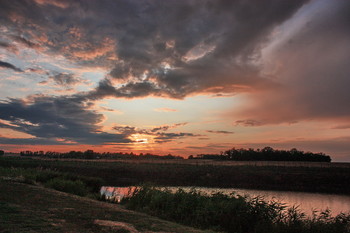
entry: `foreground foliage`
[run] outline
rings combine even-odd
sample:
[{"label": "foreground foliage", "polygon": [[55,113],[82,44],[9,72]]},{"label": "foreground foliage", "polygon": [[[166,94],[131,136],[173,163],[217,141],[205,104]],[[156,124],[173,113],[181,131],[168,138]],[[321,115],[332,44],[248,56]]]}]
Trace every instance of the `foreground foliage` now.
[{"label": "foreground foliage", "polygon": [[284,205],[273,201],[267,202],[258,197],[253,199],[233,194],[229,195],[225,195],[221,193],[217,193],[210,195],[205,195],[195,190],[188,192],[180,189],[174,193],[169,190],[161,190],[151,187],[145,186],[136,189],[131,196],[124,199],[123,200],[127,207],[134,210],[140,211],[172,221],[200,228],[221,231],[240,233],[292,233],[296,232],[301,233],[305,232],[310,233],[314,232],[331,233],[346,233],[350,232],[350,215],[343,214],[333,217],[327,211],[308,218],[296,208],[291,208],[287,209]]}]

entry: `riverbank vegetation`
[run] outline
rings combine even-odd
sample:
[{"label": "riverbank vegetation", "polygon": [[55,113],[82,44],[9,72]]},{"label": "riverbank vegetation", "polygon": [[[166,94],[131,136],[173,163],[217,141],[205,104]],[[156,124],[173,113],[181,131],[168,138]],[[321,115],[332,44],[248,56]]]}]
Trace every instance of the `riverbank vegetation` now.
[{"label": "riverbank vegetation", "polygon": [[133,195],[122,200],[130,209],[147,213],[161,218],[191,226],[218,231],[241,233],[319,233],[350,233],[350,214],[342,214],[332,217],[327,211],[308,217],[297,209],[293,207],[288,209],[282,204],[273,201],[267,202],[258,197],[252,199],[234,194],[228,195],[217,193],[210,195],[206,195],[195,190],[187,192],[180,189],[174,193],[169,190],[160,190],[157,188],[145,186],[134,189]]}]

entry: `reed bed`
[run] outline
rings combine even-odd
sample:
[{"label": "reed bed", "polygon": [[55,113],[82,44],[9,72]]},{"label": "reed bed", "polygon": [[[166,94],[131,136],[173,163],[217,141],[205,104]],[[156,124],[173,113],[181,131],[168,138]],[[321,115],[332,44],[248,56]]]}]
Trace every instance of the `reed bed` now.
[{"label": "reed bed", "polygon": [[123,203],[130,209],[143,212],[168,220],[195,227],[217,231],[241,233],[317,233],[346,233],[350,232],[350,214],[340,214],[334,217],[327,211],[320,213],[315,213],[309,218],[296,207],[288,208],[283,204],[273,201],[268,202],[258,197],[250,199],[249,197],[241,196],[234,193],[228,195],[220,193],[215,193],[210,195],[206,195],[194,189],[189,192],[180,189],[175,192],[168,190],[160,190],[159,188],[148,186],[143,186],[135,189],[132,195],[123,199]]}]

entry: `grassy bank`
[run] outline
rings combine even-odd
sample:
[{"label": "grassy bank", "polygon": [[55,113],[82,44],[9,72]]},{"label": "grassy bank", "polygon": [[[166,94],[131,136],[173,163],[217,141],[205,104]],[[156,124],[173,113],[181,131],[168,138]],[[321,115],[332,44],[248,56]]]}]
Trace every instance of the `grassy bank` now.
[{"label": "grassy bank", "polygon": [[36,168],[55,170],[81,176],[94,177],[100,178],[105,181],[105,185],[116,186],[120,186],[137,185],[141,183],[150,182],[156,185],[163,186],[200,186],[230,188],[243,188],[273,190],[282,190],[333,193],[344,194],[350,194],[350,186],[347,184],[350,179],[350,168],[346,167],[293,167],[271,166],[237,166],[203,165],[187,164],[186,162],[170,164],[148,163],[139,163],[107,162],[83,161],[41,160],[26,158],[18,158],[2,157],[0,160],[0,166],[5,167]]},{"label": "grassy bank", "polygon": [[103,180],[99,178],[94,177],[80,176],[75,174],[62,172],[58,171],[54,171],[49,169],[36,168],[6,167],[0,167],[0,177],[4,180],[14,181],[19,182],[30,184],[37,184],[42,185],[46,187],[73,194],[81,196],[92,195],[99,192],[100,187],[103,185]]},{"label": "grassy bank", "polygon": [[274,202],[267,202],[259,198],[250,199],[232,194],[226,195],[219,193],[211,195],[205,195],[193,189],[191,192],[186,192],[180,189],[175,193],[165,190],[160,190],[155,188],[144,186],[135,190],[132,196],[123,200],[127,207],[134,210],[140,211],[172,221],[178,222],[187,225],[205,229],[211,229],[216,231],[220,231],[240,233],[302,233],[350,233],[350,215],[341,214],[335,217],[331,217],[327,212],[322,213],[309,218],[295,208],[286,209],[284,205]]},{"label": "grassy bank", "polygon": [[41,233],[53,232],[61,233],[65,232],[84,233],[98,232],[99,233],[125,233],[130,232],[134,233],[139,232],[180,232],[178,233],[205,232],[193,228],[162,220],[148,215],[126,210],[122,206],[98,201],[87,198],[60,192],[37,185],[32,185],[6,180],[0,179],[0,232],[17,233],[28,233],[32,232]]}]

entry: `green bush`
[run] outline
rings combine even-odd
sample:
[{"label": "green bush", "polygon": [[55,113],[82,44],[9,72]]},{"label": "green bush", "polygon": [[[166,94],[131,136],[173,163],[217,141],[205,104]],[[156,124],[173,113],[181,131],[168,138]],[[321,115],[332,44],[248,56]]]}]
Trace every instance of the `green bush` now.
[{"label": "green bush", "polygon": [[59,191],[70,193],[81,196],[85,196],[88,192],[88,190],[86,186],[82,181],[78,180],[75,181],[62,179],[63,178],[55,178],[50,180],[44,185],[47,187],[55,189]]}]

